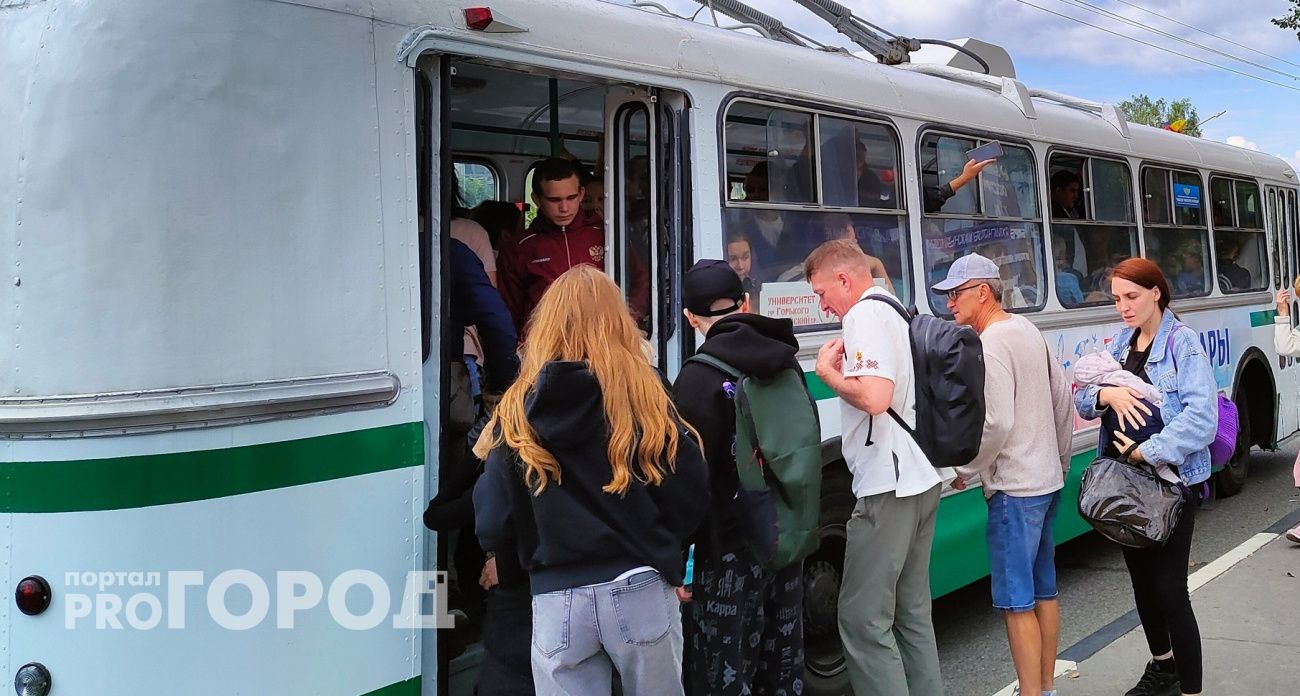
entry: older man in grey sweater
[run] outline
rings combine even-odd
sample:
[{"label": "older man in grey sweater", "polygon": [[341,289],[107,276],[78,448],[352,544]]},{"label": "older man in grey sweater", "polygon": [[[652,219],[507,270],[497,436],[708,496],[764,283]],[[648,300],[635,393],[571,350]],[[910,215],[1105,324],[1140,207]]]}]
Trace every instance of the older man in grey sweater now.
[{"label": "older man in grey sweater", "polygon": [[981,255],[971,254],[955,261],[946,278],[932,288],[948,296],[948,307],[957,323],[970,326],[981,335],[986,365],[985,399],[986,416],[979,456],[967,466],[959,467],[954,488],[961,489],[978,474],[989,506],[987,537],[990,556],[993,605],[1003,612],[1021,694],[1055,695],[1053,683],[1059,636],[1059,622],[1052,528],[1069,463],[1073,411],[1068,381],[1035,326],[1025,318],[1003,310],[1003,287],[997,265]]}]

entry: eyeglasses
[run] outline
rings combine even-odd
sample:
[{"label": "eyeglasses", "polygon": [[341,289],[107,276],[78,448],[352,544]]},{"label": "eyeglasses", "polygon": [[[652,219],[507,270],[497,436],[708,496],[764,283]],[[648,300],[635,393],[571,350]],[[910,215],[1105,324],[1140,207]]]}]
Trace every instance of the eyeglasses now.
[{"label": "eyeglasses", "polygon": [[959,297],[962,292],[977,288],[983,283],[978,283],[976,284],[962,287],[947,291],[946,295],[950,301],[954,301]]}]

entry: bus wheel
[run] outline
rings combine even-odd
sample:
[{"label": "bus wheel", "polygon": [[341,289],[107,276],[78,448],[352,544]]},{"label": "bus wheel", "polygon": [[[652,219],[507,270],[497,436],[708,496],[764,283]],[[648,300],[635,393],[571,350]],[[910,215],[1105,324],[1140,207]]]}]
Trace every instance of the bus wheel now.
[{"label": "bus wheel", "polygon": [[843,470],[827,470],[822,487],[820,522],[820,542],[817,550],[804,561],[804,621],[805,681],[804,696],[851,696],[852,692],[848,679],[838,625],[838,600],[843,568],[846,523],[856,502],[851,489],[851,478]]},{"label": "bus wheel", "polygon": [[1235,495],[1241,491],[1248,475],[1249,463],[1252,441],[1249,403],[1243,394],[1237,402],[1239,425],[1236,448],[1232,457],[1215,476],[1219,496],[1225,498]]}]

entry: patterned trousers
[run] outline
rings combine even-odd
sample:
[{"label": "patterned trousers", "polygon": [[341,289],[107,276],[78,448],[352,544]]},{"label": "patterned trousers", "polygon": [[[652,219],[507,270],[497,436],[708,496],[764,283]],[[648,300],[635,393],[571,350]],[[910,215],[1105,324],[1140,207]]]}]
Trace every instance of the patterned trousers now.
[{"label": "patterned trousers", "polygon": [[796,563],[773,573],[766,573],[745,548],[716,552],[697,546],[694,563],[693,601],[686,607],[684,626],[686,648],[684,678],[688,694],[695,696],[797,696],[803,692],[804,657],[802,614],[802,563]]}]

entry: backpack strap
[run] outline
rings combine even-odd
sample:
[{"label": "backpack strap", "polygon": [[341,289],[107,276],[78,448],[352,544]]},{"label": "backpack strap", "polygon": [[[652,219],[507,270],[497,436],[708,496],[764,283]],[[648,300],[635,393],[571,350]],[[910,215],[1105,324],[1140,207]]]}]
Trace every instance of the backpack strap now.
[{"label": "backpack strap", "polygon": [[[915,312],[906,308],[895,298],[886,294],[872,293],[860,299],[859,302],[870,300],[882,302],[892,307],[909,326],[915,316]],[[890,407],[887,411],[894,421],[899,425],[916,441],[916,431],[904,421],[896,411]],[[873,444],[871,435],[869,431],[867,445],[869,446]]]},{"label": "backpack strap", "polygon": [[727,376],[735,380],[742,378],[743,374],[736,368],[712,355],[698,353],[685,360],[686,363],[694,362],[712,367],[722,372]]}]

